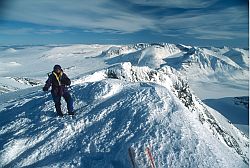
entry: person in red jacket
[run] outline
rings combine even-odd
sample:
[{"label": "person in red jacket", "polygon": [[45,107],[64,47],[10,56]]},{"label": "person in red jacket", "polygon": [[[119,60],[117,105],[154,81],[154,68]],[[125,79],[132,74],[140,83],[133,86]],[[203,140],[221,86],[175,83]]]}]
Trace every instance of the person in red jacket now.
[{"label": "person in red jacket", "polygon": [[67,104],[68,114],[70,115],[74,115],[73,108],[73,100],[68,90],[68,87],[66,86],[70,86],[71,82],[71,81],[63,71],[60,65],[55,65],[52,72],[49,76],[44,87],[43,86],[43,91],[45,91],[45,92],[49,90],[50,86],[52,86],[52,88],[51,92],[53,100],[55,104],[55,106],[57,113],[59,116],[63,116],[63,114],[61,108],[61,98],[62,96],[65,100]]}]

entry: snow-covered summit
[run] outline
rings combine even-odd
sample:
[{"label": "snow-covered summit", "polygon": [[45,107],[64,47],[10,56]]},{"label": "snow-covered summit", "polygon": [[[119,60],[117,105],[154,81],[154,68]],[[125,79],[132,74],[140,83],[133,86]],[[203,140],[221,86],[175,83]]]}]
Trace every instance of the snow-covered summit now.
[{"label": "snow-covered summit", "polygon": [[72,89],[75,100],[76,115],[74,119],[67,118],[55,119],[54,106],[49,93],[45,94],[34,89],[27,89],[25,94],[18,97],[14,94],[5,94],[5,99],[1,98],[0,125],[0,136],[5,138],[0,139],[1,148],[0,153],[1,167],[94,167],[131,167],[128,149],[132,148],[134,152],[133,158],[139,167],[148,167],[150,163],[145,150],[149,148],[153,156],[156,167],[248,167],[248,138],[215,111],[204,105],[190,90],[187,81],[183,79],[177,71],[170,67],[166,66],[158,70],[147,67],[132,66],[131,63],[123,63],[78,79]]},{"label": "snow-covered summit", "polygon": [[148,48],[155,49],[155,48],[162,49],[167,53],[165,54],[169,54],[178,52],[179,50],[176,46],[175,44],[163,43],[137,43],[139,44],[128,45],[114,46],[110,48],[106,51],[104,52],[105,56],[110,57],[121,56],[119,55],[129,54],[138,51],[148,50]]},{"label": "snow-covered summit", "polygon": [[[107,73],[109,77],[128,80],[132,82],[152,82],[160,85],[172,91],[176,96],[190,111],[195,112],[199,121],[205,125],[208,125],[209,129],[211,129],[214,134],[218,136],[218,138],[225,142],[229,146],[235,149],[240,155],[243,152],[238,151],[241,142],[237,142],[237,138],[232,135],[232,130],[238,132],[236,128],[233,128],[232,124],[227,124],[223,122],[217,121],[213,111],[200,101],[192,92],[189,87],[187,80],[184,80],[179,72],[170,67],[166,66],[158,70],[154,70],[147,67],[134,67],[129,63],[125,63],[120,65],[122,66],[117,68],[116,69],[116,65],[113,69],[112,67],[107,70]],[[232,126],[222,128],[226,125],[230,125]],[[243,156],[247,158],[247,155]]]},{"label": "snow-covered summit", "polygon": [[191,48],[185,48],[183,55],[176,57],[172,58],[168,58],[165,60],[169,66],[175,67],[176,69],[181,71],[184,74],[190,78],[215,79],[219,80],[222,79],[226,80],[235,79],[245,79],[247,75],[246,75],[248,70],[246,69],[247,65],[247,60],[249,60],[248,56],[244,50],[244,54],[238,51],[236,56],[235,54],[236,52],[232,53],[235,49],[232,49],[224,53],[219,50],[212,48],[212,49],[193,47]]},{"label": "snow-covered summit", "polygon": [[176,45],[172,44],[164,43],[161,44],[155,43],[151,44],[139,44],[126,46],[111,48],[113,50],[107,50],[103,55],[107,57],[107,58],[106,62],[111,65],[115,63],[120,63],[129,61],[130,62],[134,65],[141,66],[148,66],[155,69],[160,67],[165,64],[165,63],[164,59],[171,56],[181,53],[181,51]]},{"label": "snow-covered summit", "polygon": [[[235,81],[244,81],[239,85],[247,85],[248,77],[249,57],[248,55],[249,51],[244,49],[224,47],[225,48],[187,46],[182,44],[156,43],[137,43],[139,44],[123,45],[99,45],[95,44],[91,45],[76,44],[72,45],[58,45],[36,46],[5,46],[0,54],[1,61],[0,64],[0,74],[2,78],[9,77],[11,78],[16,77],[43,80],[46,78],[46,74],[51,71],[51,67],[55,64],[60,64],[71,77],[77,77],[84,73],[94,72],[95,71],[119,63],[126,62],[130,62],[135,66],[148,66],[153,69],[158,69],[167,65],[175,68],[178,70],[190,80],[198,81],[200,80],[208,82],[210,81],[219,82],[226,81],[226,84],[230,83],[235,83]],[[5,80],[0,80],[0,87],[7,88],[5,87],[14,88]],[[7,50],[12,50],[15,49],[15,52],[10,52]],[[194,89],[197,92],[201,89]]]},{"label": "snow-covered summit", "polygon": [[248,55],[249,51],[244,49],[232,48],[226,47],[222,48],[210,47],[206,47],[188,46],[181,44],[167,44],[169,43],[146,44],[145,43],[132,45],[118,46],[111,47],[101,55],[106,57],[105,62],[110,65],[111,65],[128,61],[137,66],[148,66],[154,69],[158,69],[167,65],[175,68],[191,80],[198,81],[209,81],[220,82],[233,83],[237,80],[245,81],[248,80],[248,67],[249,57]]},{"label": "snow-covered summit", "polygon": [[228,57],[240,66],[242,66],[244,68],[249,69],[249,52],[243,49],[237,48],[233,48],[235,49],[231,49],[225,53],[223,54]]}]

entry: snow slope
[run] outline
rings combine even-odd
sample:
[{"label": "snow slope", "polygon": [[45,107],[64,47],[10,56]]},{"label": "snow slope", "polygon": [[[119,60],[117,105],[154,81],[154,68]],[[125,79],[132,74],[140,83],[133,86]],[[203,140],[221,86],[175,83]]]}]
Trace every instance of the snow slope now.
[{"label": "snow slope", "polygon": [[249,51],[245,49],[233,48],[226,47],[222,48],[210,47],[205,47],[187,46],[180,44],[177,45],[164,43],[162,44],[141,44],[126,46],[119,46],[113,47],[102,54],[102,57],[106,57],[105,62],[110,65],[111,65],[128,61],[137,66],[149,66],[150,68],[157,69],[166,65],[173,67],[179,71],[188,78],[191,87],[201,99],[217,99],[226,97],[247,96],[248,92],[249,78],[248,79],[249,61]]},{"label": "snow slope", "polygon": [[[248,135],[248,122],[241,122],[241,118],[245,118],[244,121],[248,119],[248,111],[244,112],[241,107],[237,106],[232,107],[228,113],[228,105],[232,105],[232,101],[225,102],[227,97],[248,96],[249,84],[249,51],[245,49],[233,48],[226,47],[222,48],[210,47],[200,47],[180,45],[162,44],[151,45],[144,49],[136,52],[114,58],[108,59],[108,63],[112,65],[116,62],[130,61],[134,65],[141,65],[139,66],[147,65],[152,68],[157,69],[166,65],[173,67],[180,71],[183,75],[187,77],[191,87],[195,92],[197,96],[203,100],[209,99],[214,101],[212,102],[221,107],[217,109],[239,128],[244,128],[243,131]],[[233,117],[228,116],[233,113],[234,119],[232,120]],[[209,103],[214,108],[213,104]],[[242,116],[239,114],[245,114]]]},{"label": "snow slope", "polygon": [[[223,47],[225,48],[187,46],[182,44],[154,43],[150,44],[146,43],[138,43],[140,44],[122,45],[97,45],[99,44],[87,45],[78,44],[70,45],[56,45],[34,46],[0,46],[0,94],[32,87],[43,84],[47,77],[47,73],[52,71],[52,67],[56,64],[60,64],[71,79],[78,79],[85,75],[116,64],[129,61],[136,66],[148,66],[153,69],[158,69],[167,65],[175,68],[183,74],[187,79],[191,88],[200,99],[212,101],[209,105],[215,108],[218,104],[226,108],[216,108],[223,115],[239,128],[244,128],[243,131],[248,134],[248,122],[241,122],[241,118],[248,118],[248,111],[244,112],[240,106],[234,106],[232,113],[243,114],[241,115],[231,115],[235,118],[229,117],[227,105],[233,102],[226,97],[231,97],[248,96],[249,84],[248,70],[249,68],[249,51],[245,49]],[[101,73],[99,77],[102,78]]]},{"label": "snow slope", "polygon": [[[213,103],[208,103],[213,107],[221,106],[219,108],[215,108],[222,114],[227,117],[229,120],[248,135],[248,111],[244,110],[241,107],[232,105],[233,102],[226,98],[229,97],[248,96],[249,84],[249,51],[245,49],[233,48],[226,47],[222,48],[210,47],[204,47],[186,46],[181,44],[177,45],[171,44],[155,44],[153,45],[145,46],[138,50],[132,52],[128,52],[119,56],[121,48],[116,48],[114,53],[118,53],[115,57],[109,58],[105,61],[109,64],[112,65],[118,62],[124,62],[129,61],[134,65],[142,66],[146,65],[154,69],[168,65],[176,69],[186,76],[192,89],[200,99],[204,100],[207,103],[206,99],[213,100]],[[230,113],[228,110],[230,106],[234,106],[234,108],[230,108]],[[241,122],[243,117],[246,122]],[[225,100],[228,100],[226,103]]]},{"label": "snow slope", "polygon": [[200,48],[194,47],[190,49],[187,50],[189,51],[184,54],[185,55],[175,58],[167,59],[168,64],[174,67],[179,70],[188,77],[194,79],[192,78],[197,79],[198,78],[204,80],[217,80],[221,81],[226,80],[233,80],[238,79],[242,80],[246,79],[247,74],[248,72],[248,68],[246,68],[246,62],[243,62],[239,63],[238,60],[241,60],[243,57],[245,60],[249,60],[248,56],[242,56],[238,58],[237,55],[230,54],[230,57],[229,55],[230,51],[229,51],[223,55],[223,54],[204,48]]},{"label": "snow slope", "polygon": [[23,90],[23,94],[18,96],[14,93],[5,94],[1,97],[0,114],[0,158],[2,167],[111,167],[131,167],[128,155],[128,148],[132,147],[135,151],[135,159],[138,167],[149,167],[149,161],[144,151],[149,146],[155,161],[156,167],[248,167],[249,160],[248,151],[248,138],[217,112],[203,104],[191,91],[187,83],[178,72],[167,66],[157,70],[146,67],[140,67],[132,66],[129,62],[118,65],[112,66],[105,70],[96,72],[91,75],[79,78],[75,81],[72,90],[75,100],[76,115],[74,119],[68,117],[56,119],[52,100],[49,93],[43,93],[39,87]]},{"label": "snow slope", "polygon": [[[189,81],[191,86],[195,91],[200,98],[205,99],[229,97],[244,96],[248,95],[248,91],[249,79],[248,75],[249,65],[249,54],[248,50],[240,49],[229,48],[225,47],[221,49],[213,47],[206,48],[192,47],[182,47],[181,49],[184,54],[178,57],[165,59],[168,65],[174,67],[187,77]],[[206,89],[202,89],[205,87]]]},{"label": "snow slope", "polygon": [[[170,44],[166,43],[154,43],[152,44],[142,43],[131,45],[84,45],[80,44],[70,45],[25,46],[10,46],[0,47],[0,77],[5,80],[0,80],[0,87],[5,88],[9,85],[10,91],[20,89],[16,86],[11,86],[11,82],[6,82],[6,78],[28,78],[34,80],[38,80],[42,81],[46,79],[46,74],[51,71],[54,64],[61,64],[68,75],[74,78],[85,73],[93,72],[117,63],[130,62],[134,65],[139,66],[148,66],[155,69],[168,65],[175,68],[188,78],[191,86],[200,98],[205,99],[242,96],[246,96],[248,89],[248,84],[249,54],[248,50],[236,48],[230,48],[200,47]],[[202,89],[204,84],[210,89],[206,90]],[[217,92],[223,88],[225,92]]]},{"label": "snow slope", "polygon": [[[28,79],[34,81],[44,81],[47,77],[47,73],[51,72],[54,65],[59,64],[63,67],[64,71],[72,78],[76,77],[81,74],[90,72],[98,70],[106,67],[103,58],[95,58],[98,56],[104,51],[105,51],[111,47],[110,45],[83,45],[77,44],[75,45],[58,45],[36,46],[8,46],[0,48],[1,49],[0,56],[0,93],[3,92],[14,91],[20,89],[26,88],[32,86],[30,84],[26,84],[20,80],[18,81],[9,80],[10,78],[13,79],[17,78]],[[12,51],[15,50],[15,52]]]},{"label": "snow slope", "polygon": [[[164,43],[162,44],[140,44],[123,47],[117,47],[110,52],[109,50],[107,51],[106,56],[108,55],[108,59],[105,61],[110,65],[111,65],[115,63],[120,63],[128,61],[132,63],[134,65],[144,66],[148,66],[155,69],[161,67],[161,65],[165,64],[164,58],[172,56],[181,53],[181,50],[173,44]],[[112,57],[109,56],[112,55]]]}]

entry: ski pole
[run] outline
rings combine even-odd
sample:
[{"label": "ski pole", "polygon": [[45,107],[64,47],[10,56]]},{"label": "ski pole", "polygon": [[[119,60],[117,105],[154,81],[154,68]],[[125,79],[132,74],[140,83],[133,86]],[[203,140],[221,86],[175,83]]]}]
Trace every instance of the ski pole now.
[{"label": "ski pole", "polygon": [[149,147],[147,147],[146,150],[146,152],[149,158],[151,164],[151,168],[157,168],[155,166],[154,159],[150,151]]},{"label": "ski pole", "polygon": [[131,147],[129,147],[128,150],[129,156],[132,164],[132,168],[136,168],[135,156],[135,152],[133,148]]}]

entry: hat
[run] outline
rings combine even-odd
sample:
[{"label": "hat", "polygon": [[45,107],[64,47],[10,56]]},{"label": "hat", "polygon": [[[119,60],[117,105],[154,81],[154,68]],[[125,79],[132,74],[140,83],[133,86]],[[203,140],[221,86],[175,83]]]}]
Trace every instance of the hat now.
[{"label": "hat", "polygon": [[54,71],[58,69],[62,70],[60,65],[55,65],[53,69]]}]

